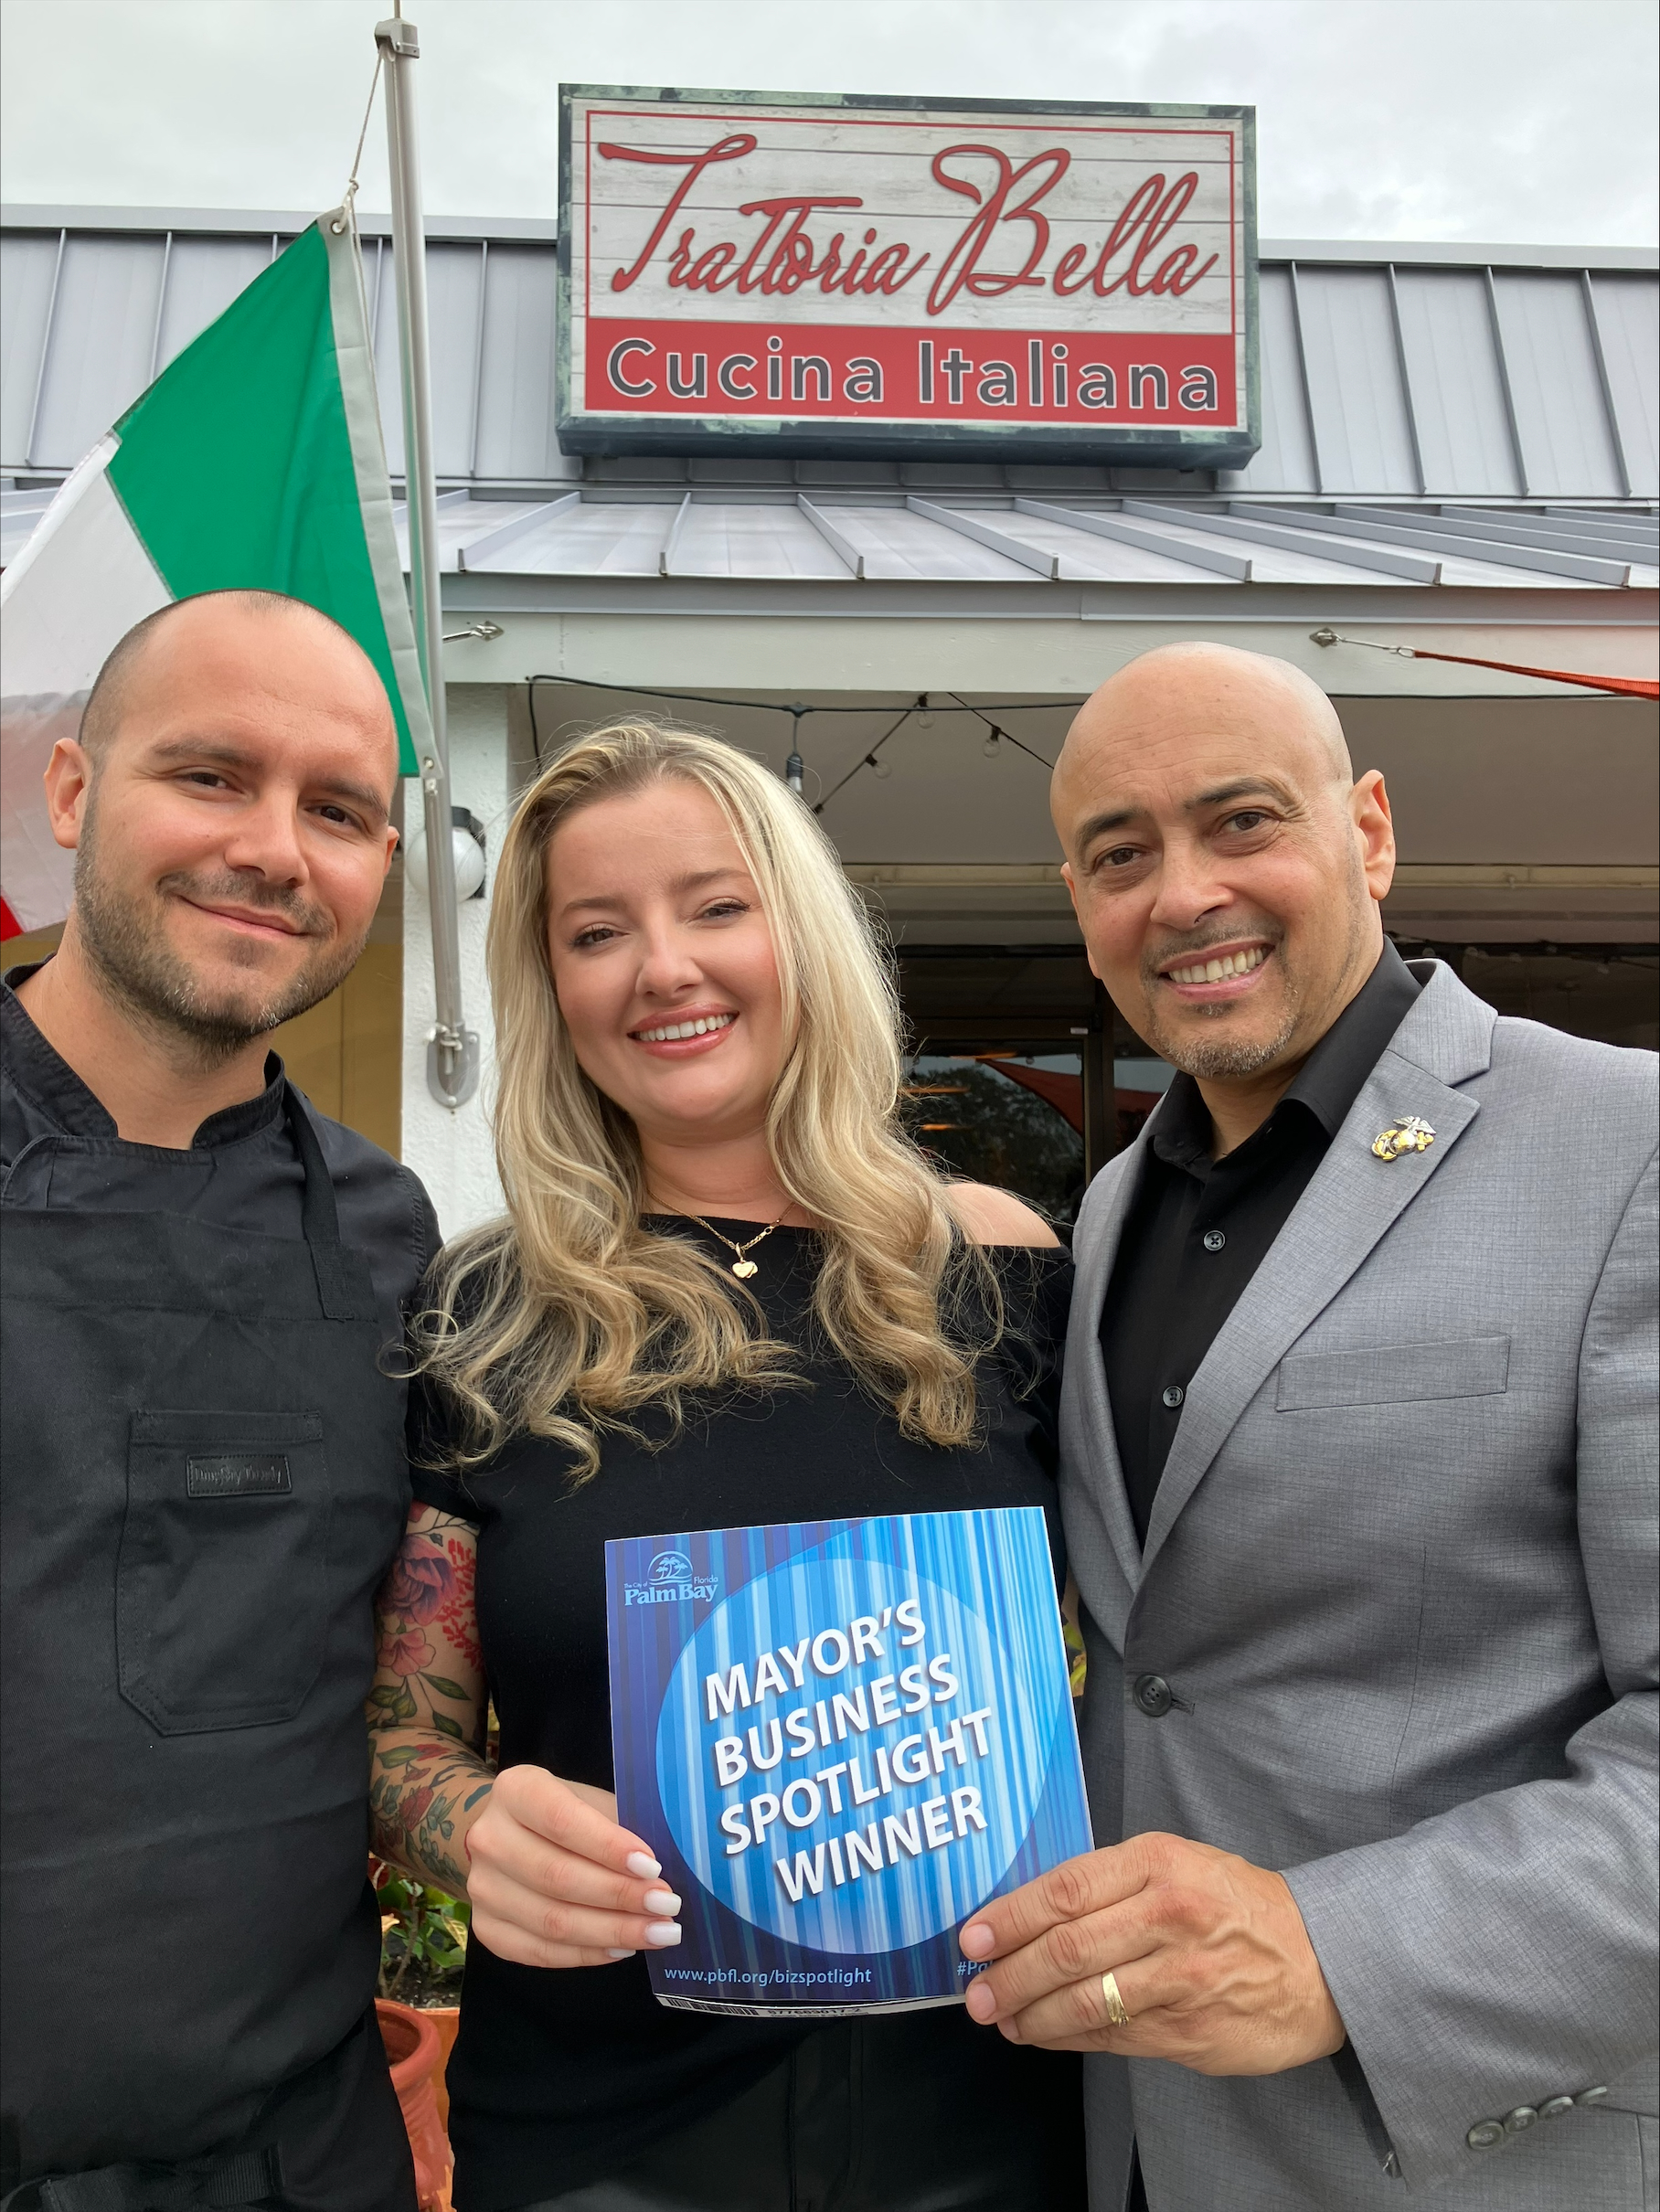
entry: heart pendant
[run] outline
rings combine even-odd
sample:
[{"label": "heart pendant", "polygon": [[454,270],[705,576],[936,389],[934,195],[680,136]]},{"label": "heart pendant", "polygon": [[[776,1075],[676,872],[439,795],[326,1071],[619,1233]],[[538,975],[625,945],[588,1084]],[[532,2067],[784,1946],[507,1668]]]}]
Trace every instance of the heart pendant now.
[{"label": "heart pendant", "polygon": [[731,1271],[736,1277],[746,1280],[755,1275],[758,1271],[758,1263],[744,1258],[740,1258],[732,1263]]}]

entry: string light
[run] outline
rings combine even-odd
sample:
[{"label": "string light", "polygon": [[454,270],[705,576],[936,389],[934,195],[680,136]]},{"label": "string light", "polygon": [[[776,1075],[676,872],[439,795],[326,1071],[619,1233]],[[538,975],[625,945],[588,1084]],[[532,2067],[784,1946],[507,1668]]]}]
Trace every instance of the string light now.
[{"label": "string light", "polygon": [[879,758],[874,752],[867,756],[866,763],[878,778],[885,779],[890,776],[892,772],[891,763]]},{"label": "string light", "polygon": [[1000,754],[1000,739],[1003,734],[995,725],[982,746],[983,756],[989,760],[996,760]]}]

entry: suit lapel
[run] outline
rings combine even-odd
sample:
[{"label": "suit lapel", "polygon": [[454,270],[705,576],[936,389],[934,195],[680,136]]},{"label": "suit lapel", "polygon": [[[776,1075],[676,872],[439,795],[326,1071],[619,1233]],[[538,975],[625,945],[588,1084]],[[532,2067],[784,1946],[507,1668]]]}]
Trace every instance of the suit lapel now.
[{"label": "suit lapel", "polygon": [[1122,1646],[1122,1629],[1141,1569],[1141,1552],[1123,1477],[1101,1344],[1102,1309],[1126,1219],[1134,1198],[1154,1116],[1150,1116],[1133,1144],[1104,1171],[1111,1179],[1098,1212],[1081,1225],[1077,1249],[1078,1269],[1069,1325],[1061,1404],[1062,1460],[1069,1546],[1080,1558],[1101,1549],[1098,1537],[1103,1534],[1112,1562],[1101,1561],[1110,1576],[1114,1564],[1124,1587],[1107,1602],[1105,1583],[1085,1591],[1093,1618]]},{"label": "suit lapel", "polygon": [[[1363,1088],[1312,1182],[1215,1340],[1191,1384],[1155,1503],[1142,1564],[1144,1574],[1246,1408],[1284,1355],[1353,1276],[1388,1230],[1439,1172],[1478,1111],[1477,1101],[1452,1086],[1488,1065],[1494,1016],[1446,970],[1432,964],[1425,989]],[[1431,1149],[1386,1162],[1373,1155],[1371,1143],[1382,1130],[1415,1114],[1435,1132]]]}]

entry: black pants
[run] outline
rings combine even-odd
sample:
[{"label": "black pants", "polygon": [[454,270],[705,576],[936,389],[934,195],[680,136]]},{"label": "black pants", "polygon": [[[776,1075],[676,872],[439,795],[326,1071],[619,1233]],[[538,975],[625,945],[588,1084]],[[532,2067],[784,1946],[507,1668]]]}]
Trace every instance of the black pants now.
[{"label": "black pants", "polygon": [[[989,2030],[964,2037],[960,2059],[940,2066],[938,2033],[925,2015],[873,2022],[840,2021],[808,2035],[786,2061],[730,2103],[664,2141],[609,2178],[529,2207],[524,2212],[1086,2212],[1080,2060],[1076,2056],[1016,2048]],[[907,2042],[915,2040],[916,2060],[908,2064]]]}]

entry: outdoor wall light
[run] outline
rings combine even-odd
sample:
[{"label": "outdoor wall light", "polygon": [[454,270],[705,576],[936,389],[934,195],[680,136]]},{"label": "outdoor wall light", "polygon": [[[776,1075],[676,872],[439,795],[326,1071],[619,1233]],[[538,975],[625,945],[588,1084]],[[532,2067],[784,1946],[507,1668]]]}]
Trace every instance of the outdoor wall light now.
[{"label": "outdoor wall light", "polygon": [[[452,805],[452,847],[458,901],[484,899],[486,867],[485,833],[483,824],[465,807]],[[407,848],[405,865],[407,877],[424,897],[429,889],[425,831],[418,831]]]}]

